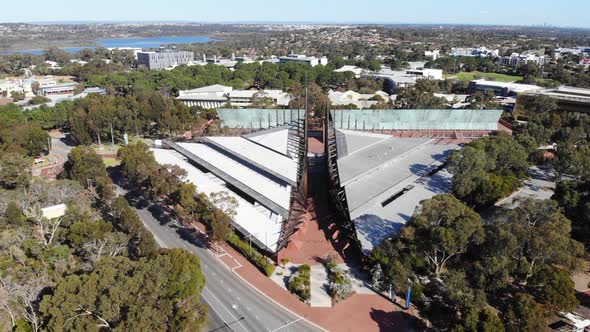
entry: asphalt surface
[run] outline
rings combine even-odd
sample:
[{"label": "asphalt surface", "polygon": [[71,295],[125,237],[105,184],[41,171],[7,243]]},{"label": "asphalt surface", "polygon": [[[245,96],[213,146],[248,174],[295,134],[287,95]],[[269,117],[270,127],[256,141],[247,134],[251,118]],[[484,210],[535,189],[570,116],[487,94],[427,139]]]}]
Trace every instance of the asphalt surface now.
[{"label": "asphalt surface", "polygon": [[56,161],[61,162],[66,162],[68,154],[73,147],[73,146],[68,145],[64,142],[69,138],[65,135],[60,136],[62,137],[51,137],[51,150],[49,155],[54,157]]},{"label": "asphalt surface", "polygon": [[[117,192],[126,195],[131,204],[135,206],[139,216],[146,227],[153,235],[159,245],[166,248],[184,248],[201,258],[201,270],[207,280],[206,285],[201,294],[202,300],[209,308],[209,325],[207,331],[267,332],[284,331],[322,331],[303,319],[287,311],[271,301],[252,288],[236,275],[211,252],[203,242],[198,240],[194,233],[183,228],[165,214],[161,208],[137,197],[117,186]],[[114,182],[118,184],[117,176],[113,176]]]}]

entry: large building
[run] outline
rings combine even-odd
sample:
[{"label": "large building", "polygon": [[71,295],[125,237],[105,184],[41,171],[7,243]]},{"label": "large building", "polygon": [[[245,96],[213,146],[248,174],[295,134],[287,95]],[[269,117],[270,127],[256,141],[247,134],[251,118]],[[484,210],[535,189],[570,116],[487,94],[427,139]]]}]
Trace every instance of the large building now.
[{"label": "large building", "polygon": [[270,106],[283,107],[288,106],[291,99],[291,95],[281,90],[234,90],[232,87],[220,85],[212,85],[204,87],[190,90],[180,91],[177,100],[179,100],[188,106],[197,106],[205,108],[216,108],[223,107],[227,105],[234,107],[248,107],[253,105],[257,99],[263,102],[265,98]]},{"label": "large building", "polygon": [[234,89],[229,86],[217,85],[213,85],[195,89],[179,91],[179,95],[176,99],[188,106],[197,106],[208,109],[221,107],[225,106],[228,101],[227,95]]},{"label": "large building", "polygon": [[489,49],[485,47],[480,47],[478,48],[452,48],[450,55],[454,57],[499,57],[499,49]]},{"label": "large building", "polygon": [[560,110],[565,111],[579,112],[590,113],[590,89],[562,86],[557,88],[544,90],[535,92],[537,94],[553,98],[557,100]]},{"label": "large building", "polygon": [[157,50],[159,51],[143,52],[138,52],[137,55],[138,66],[144,66],[151,70],[160,70],[175,67],[179,65],[191,63],[194,59],[194,53],[186,51],[166,50]]},{"label": "large building", "polygon": [[515,96],[522,93],[527,93],[544,90],[543,88],[535,85],[514,83],[510,82],[506,82],[490,81],[483,79],[474,80],[469,83],[469,87],[470,93],[474,93],[479,92],[485,93],[490,92],[496,95],[505,97],[510,96]]},{"label": "large building", "polygon": [[37,90],[37,95],[46,97],[53,96],[73,96],[78,87],[78,83],[64,83],[62,84],[57,84],[53,86],[41,87]]},{"label": "large building", "polygon": [[540,66],[544,64],[546,59],[544,55],[539,55],[531,53],[525,53],[521,54],[517,53],[513,53],[509,56],[504,56],[500,58],[500,62],[502,65],[515,67],[521,65],[525,65],[529,63],[533,63]]},{"label": "large building", "polygon": [[327,57],[323,56],[319,58],[313,56],[309,56],[297,54],[290,54],[286,56],[284,56],[279,58],[279,62],[282,63],[293,62],[298,63],[307,64],[313,67],[317,65],[327,65],[328,61]]},{"label": "large building", "polygon": [[328,164],[330,196],[334,205],[340,212],[341,227],[359,247],[363,253],[367,254],[384,240],[395,236],[410,218],[422,201],[451,190],[452,175],[444,169],[444,163],[451,152],[460,148],[460,144],[473,137],[479,137],[497,130],[502,110],[331,110],[328,119],[325,141]]},{"label": "large building", "polygon": [[287,244],[288,237],[295,229],[297,219],[295,215],[296,209],[291,208],[296,201],[304,201],[303,191],[300,187],[304,183],[306,142],[305,135],[305,112],[300,110],[240,109],[220,109],[217,114],[227,127],[251,131],[246,135],[226,137],[205,137],[193,142],[165,142],[165,147],[152,149],[157,163],[177,165],[187,172],[186,180],[196,185],[198,192],[208,195],[219,192],[224,192],[237,200],[238,204],[231,223],[238,233],[261,249],[273,254]]}]

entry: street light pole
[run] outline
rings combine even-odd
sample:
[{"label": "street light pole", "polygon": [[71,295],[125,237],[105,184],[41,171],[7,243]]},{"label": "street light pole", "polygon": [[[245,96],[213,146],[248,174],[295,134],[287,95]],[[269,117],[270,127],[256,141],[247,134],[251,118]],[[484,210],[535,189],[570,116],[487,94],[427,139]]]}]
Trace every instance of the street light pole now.
[{"label": "street light pole", "polygon": [[408,286],[406,302],[406,309],[410,309],[411,290],[412,282],[409,278],[408,281]]}]

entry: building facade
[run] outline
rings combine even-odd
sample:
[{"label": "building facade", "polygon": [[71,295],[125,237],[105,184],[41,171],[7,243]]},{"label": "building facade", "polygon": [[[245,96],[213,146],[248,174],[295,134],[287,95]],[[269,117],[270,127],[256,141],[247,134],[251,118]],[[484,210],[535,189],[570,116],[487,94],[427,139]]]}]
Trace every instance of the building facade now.
[{"label": "building facade", "polygon": [[279,62],[282,63],[293,62],[298,63],[307,64],[313,67],[317,65],[327,65],[328,61],[327,57],[323,56],[319,58],[312,56],[311,57],[303,55],[295,54],[290,54],[286,56],[284,56],[279,58]]},{"label": "building facade", "polygon": [[512,53],[510,56],[504,56],[500,58],[500,62],[502,65],[515,67],[521,65],[525,65],[529,63],[533,63],[541,67],[545,62],[545,55],[527,54]]},{"label": "building facade", "polygon": [[137,55],[138,66],[142,65],[146,67],[150,70],[159,70],[176,67],[176,66],[184,64],[188,64],[194,60],[194,53],[186,51],[164,50],[148,52],[138,52]]}]

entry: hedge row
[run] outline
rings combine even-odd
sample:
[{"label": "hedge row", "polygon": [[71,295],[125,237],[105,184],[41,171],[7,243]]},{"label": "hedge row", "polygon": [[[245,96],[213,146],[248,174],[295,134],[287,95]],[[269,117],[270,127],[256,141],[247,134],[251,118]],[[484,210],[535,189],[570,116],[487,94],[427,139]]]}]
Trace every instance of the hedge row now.
[{"label": "hedge row", "polygon": [[262,272],[266,274],[267,276],[271,276],[274,271],[275,267],[274,265],[268,262],[268,259],[254,248],[240,238],[236,234],[232,234],[228,239],[227,242],[244,256],[252,263]]}]

